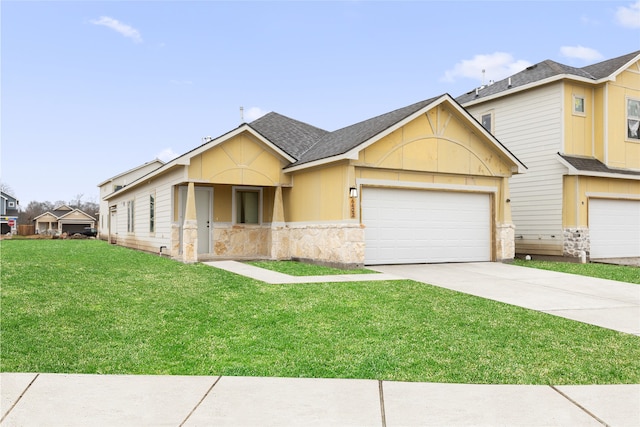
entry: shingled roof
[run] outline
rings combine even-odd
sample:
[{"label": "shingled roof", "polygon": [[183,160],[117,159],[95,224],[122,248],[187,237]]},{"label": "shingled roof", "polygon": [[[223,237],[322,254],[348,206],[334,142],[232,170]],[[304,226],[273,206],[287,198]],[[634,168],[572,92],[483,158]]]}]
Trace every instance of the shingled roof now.
[{"label": "shingled roof", "polygon": [[330,132],[276,113],[272,112],[248,124],[252,128],[264,137],[297,160],[293,165],[297,165],[344,154],[359,145],[435,101],[439,96],[415,103],[335,131]]},{"label": "shingled roof", "polygon": [[588,157],[571,156],[558,153],[559,156],[569,165],[576,170],[580,172],[605,173],[610,174],[620,174],[640,177],[640,171],[636,171],[627,169],[615,169],[609,167],[597,159]]},{"label": "shingled roof", "polygon": [[271,112],[247,124],[252,128],[275,145],[297,160],[319,140],[329,132],[303,122],[298,121],[274,112]]},{"label": "shingled roof", "polygon": [[551,60],[546,60],[534,65],[528,67],[524,70],[509,77],[489,85],[477,89],[477,94],[475,89],[456,98],[456,100],[463,105],[470,102],[506,91],[527,85],[560,75],[572,76],[579,78],[596,81],[610,76],[630,61],[640,55],[640,51],[636,51],[631,53],[595,64],[581,68],[577,68],[555,62]]}]

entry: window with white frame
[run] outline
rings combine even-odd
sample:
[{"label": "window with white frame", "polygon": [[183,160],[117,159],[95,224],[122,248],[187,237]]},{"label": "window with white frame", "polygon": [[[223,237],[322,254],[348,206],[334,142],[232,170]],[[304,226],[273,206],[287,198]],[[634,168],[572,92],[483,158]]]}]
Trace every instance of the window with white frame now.
[{"label": "window with white frame", "polygon": [[627,99],[627,122],[627,137],[629,140],[640,141],[640,134],[639,130],[640,124],[640,99]]},{"label": "window with white frame", "polygon": [[260,224],[262,220],[262,189],[253,187],[235,187],[233,195],[234,199],[234,221],[238,224]]},{"label": "window with white frame", "polygon": [[585,98],[582,96],[573,94],[573,113],[576,115],[580,115],[584,116],[585,114]]},{"label": "window with white frame", "polygon": [[134,232],[134,202],[134,200],[127,201],[127,231],[130,232]]},{"label": "window with white frame", "polygon": [[481,123],[484,128],[489,132],[493,133],[493,112],[488,112],[490,113],[486,113],[481,116]]},{"label": "window with white frame", "polygon": [[151,193],[149,197],[149,231],[152,233],[156,232],[155,231],[155,193]]}]

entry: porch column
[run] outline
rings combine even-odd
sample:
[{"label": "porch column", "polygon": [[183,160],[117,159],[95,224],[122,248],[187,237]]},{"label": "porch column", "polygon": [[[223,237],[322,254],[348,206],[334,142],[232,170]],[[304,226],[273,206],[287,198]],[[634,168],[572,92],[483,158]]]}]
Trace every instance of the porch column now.
[{"label": "porch column", "polygon": [[193,182],[189,182],[188,185],[185,212],[184,217],[182,247],[182,260],[186,263],[193,263],[198,261],[198,235],[196,211],[195,190],[195,186]]},{"label": "porch column", "polygon": [[271,228],[271,244],[270,253],[272,259],[289,259],[289,239],[288,232],[284,218],[284,211],[282,194],[282,190],[281,186],[277,186],[275,192]]}]

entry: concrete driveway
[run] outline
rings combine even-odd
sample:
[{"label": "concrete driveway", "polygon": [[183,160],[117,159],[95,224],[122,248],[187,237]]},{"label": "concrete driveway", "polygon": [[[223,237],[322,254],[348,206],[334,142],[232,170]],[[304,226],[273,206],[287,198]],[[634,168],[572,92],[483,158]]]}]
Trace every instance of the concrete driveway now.
[{"label": "concrete driveway", "polygon": [[394,265],[367,267],[373,270],[404,277],[421,282],[558,316],[610,329],[640,336],[640,285],[518,266],[500,263],[483,262],[479,263]]}]

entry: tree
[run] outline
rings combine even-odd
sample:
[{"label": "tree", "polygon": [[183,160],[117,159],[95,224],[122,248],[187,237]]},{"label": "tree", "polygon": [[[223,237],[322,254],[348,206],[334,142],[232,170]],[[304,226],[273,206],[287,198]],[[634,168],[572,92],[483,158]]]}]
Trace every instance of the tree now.
[{"label": "tree", "polygon": [[10,185],[5,182],[0,182],[0,191],[4,192],[4,193],[15,197],[14,191]]}]

